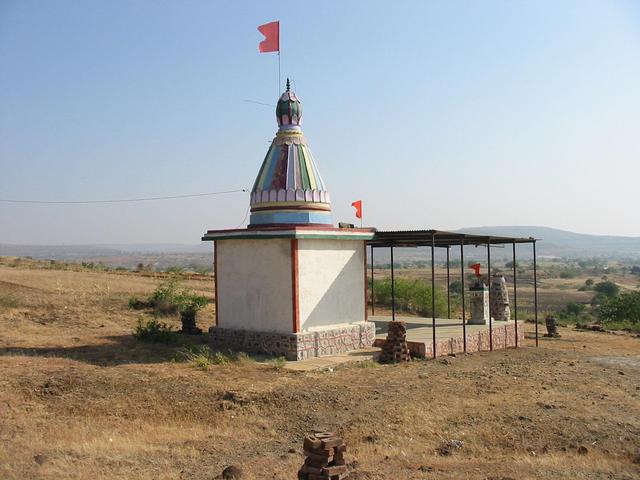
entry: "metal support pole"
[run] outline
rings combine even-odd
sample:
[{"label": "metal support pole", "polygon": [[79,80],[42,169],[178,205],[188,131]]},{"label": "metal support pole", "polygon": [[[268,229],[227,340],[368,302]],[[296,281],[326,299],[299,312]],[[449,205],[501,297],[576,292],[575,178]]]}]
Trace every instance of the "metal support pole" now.
[{"label": "metal support pole", "polygon": [[462,294],[462,316],[463,338],[463,348],[465,354],[467,350],[466,339],[466,332],[465,297],[465,278],[464,255],[464,242],[462,239],[460,242],[460,250],[461,272]]},{"label": "metal support pole", "polygon": [[493,349],[492,326],[491,303],[491,255],[490,251],[491,245],[491,238],[488,238],[487,249],[487,266],[488,286],[489,308],[489,341],[490,351],[494,350]]},{"label": "metal support pole", "polygon": [[374,296],[374,248],[372,244],[371,247],[371,315],[373,316],[375,315]]},{"label": "metal support pole", "polygon": [[391,268],[391,282],[392,304],[392,321],[395,321],[395,291],[394,268],[394,262],[393,249],[393,245],[390,246]]},{"label": "metal support pole", "polygon": [[436,296],[435,287],[435,233],[432,233],[431,237],[431,265],[432,297],[432,350],[433,358],[436,358],[436,307],[435,294]]},{"label": "metal support pole", "polygon": [[513,266],[513,278],[514,300],[514,311],[515,333],[515,345],[518,349],[518,321],[517,298],[517,279],[516,256],[516,243],[514,242],[512,246],[513,248],[513,256],[512,260]]},{"label": "metal support pole", "polygon": [[447,264],[447,318],[450,319],[451,317],[451,309],[450,286],[450,246],[447,246],[446,260]]},{"label": "metal support pole", "polygon": [[534,284],[534,308],[535,330],[535,342],[537,348],[539,341],[538,330],[538,306],[537,283],[537,266],[536,247],[536,243],[534,240],[533,245],[533,262]]}]

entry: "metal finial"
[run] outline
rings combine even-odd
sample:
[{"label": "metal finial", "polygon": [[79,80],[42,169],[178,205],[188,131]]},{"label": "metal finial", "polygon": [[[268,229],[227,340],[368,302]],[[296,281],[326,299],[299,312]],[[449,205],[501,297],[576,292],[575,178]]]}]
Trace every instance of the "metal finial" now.
[{"label": "metal finial", "polygon": [[287,78],[286,85],[286,92],[289,92],[290,90],[290,82],[289,78]]}]

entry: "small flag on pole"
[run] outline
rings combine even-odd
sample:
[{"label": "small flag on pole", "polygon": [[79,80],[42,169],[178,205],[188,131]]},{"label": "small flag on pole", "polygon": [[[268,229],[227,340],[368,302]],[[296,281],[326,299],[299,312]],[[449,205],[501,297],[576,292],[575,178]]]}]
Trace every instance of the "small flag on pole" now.
[{"label": "small flag on pole", "polygon": [[472,265],[470,265],[469,268],[473,269],[476,277],[480,278],[481,276],[480,271],[481,265],[478,263]]},{"label": "small flag on pole", "polygon": [[280,52],[279,37],[279,21],[272,21],[274,22],[267,23],[257,27],[258,31],[264,35],[265,39],[259,43],[259,53],[276,52]]},{"label": "small flag on pole", "polygon": [[356,201],[355,201],[351,204],[356,210],[356,214],[355,214],[357,218],[362,219],[362,201],[360,200]]}]

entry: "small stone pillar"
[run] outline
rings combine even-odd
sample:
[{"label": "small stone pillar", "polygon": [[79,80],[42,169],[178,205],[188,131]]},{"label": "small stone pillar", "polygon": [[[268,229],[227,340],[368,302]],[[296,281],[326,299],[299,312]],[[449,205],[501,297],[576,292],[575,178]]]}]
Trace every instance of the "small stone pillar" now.
[{"label": "small stone pillar", "polygon": [[560,337],[560,336],[557,331],[557,326],[555,317],[554,317],[550,315],[545,318],[545,323],[547,331],[547,334],[543,335],[546,337]]},{"label": "small stone pillar", "polygon": [[394,363],[408,361],[411,359],[409,350],[406,339],[406,326],[405,322],[399,321],[391,321],[388,325],[388,330],[387,337],[383,346],[380,358],[380,362],[385,363]]},{"label": "small stone pillar", "polygon": [[489,319],[489,294],[488,287],[480,280],[478,280],[469,288],[471,309],[471,318],[467,323],[469,324],[482,325],[486,324]]},{"label": "small stone pillar", "polygon": [[507,288],[506,281],[503,275],[498,273],[492,276],[491,285],[491,315],[494,320],[501,321],[510,321],[510,312],[508,292]]},{"label": "small stone pillar", "polygon": [[304,454],[306,457],[304,464],[298,472],[298,480],[343,480],[347,479],[348,475],[344,454],[346,450],[346,446],[343,439],[332,433],[316,433],[306,436],[303,443]]}]

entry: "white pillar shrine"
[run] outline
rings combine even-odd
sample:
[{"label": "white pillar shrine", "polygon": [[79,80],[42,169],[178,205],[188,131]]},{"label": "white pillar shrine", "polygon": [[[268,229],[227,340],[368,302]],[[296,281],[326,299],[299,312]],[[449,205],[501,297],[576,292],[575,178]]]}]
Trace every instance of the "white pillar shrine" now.
[{"label": "white pillar shrine", "polygon": [[216,347],[278,355],[294,360],[341,353],[372,345],[375,338],[375,325],[367,320],[366,241],[373,238],[375,230],[366,228],[335,228],[332,223],[329,195],[301,129],[302,105],[287,81],[287,88],[278,101],[276,112],[279,128],[259,171],[250,195],[251,211],[250,224],[246,229],[228,230],[210,230],[201,239],[214,242],[216,305],[216,325],[210,328],[210,341]]}]

